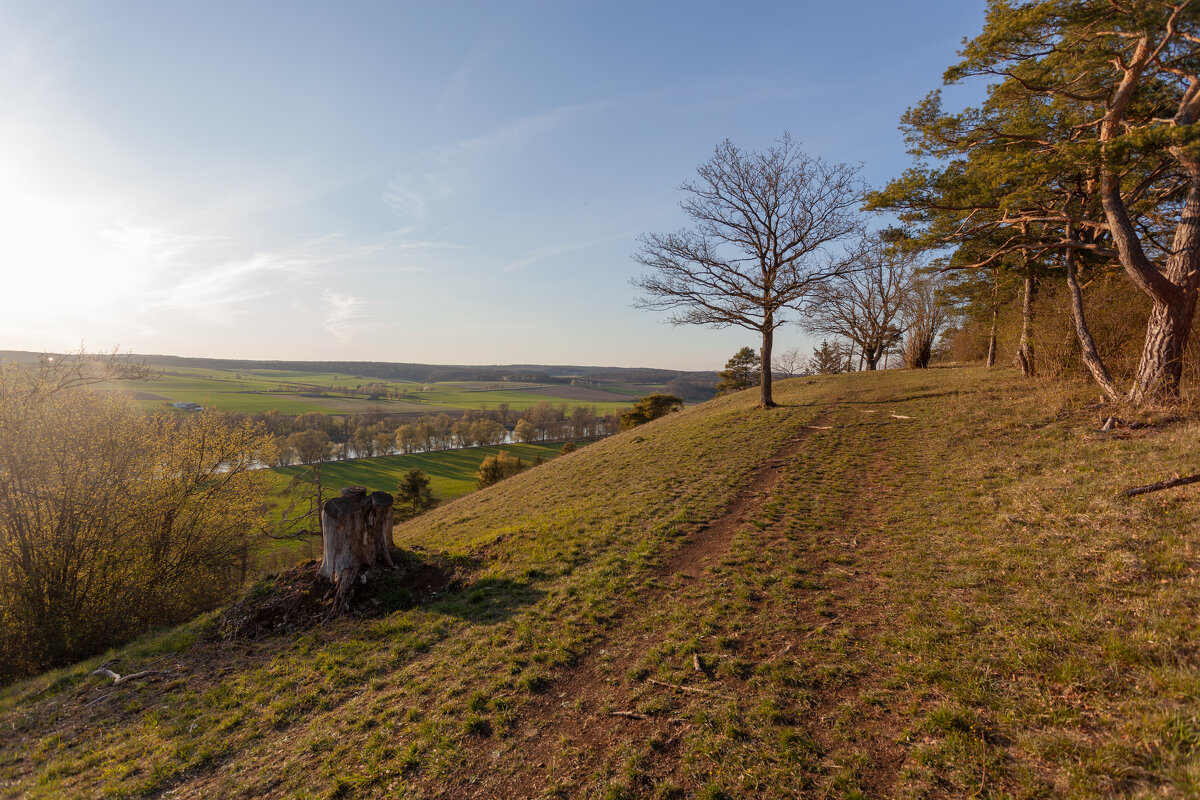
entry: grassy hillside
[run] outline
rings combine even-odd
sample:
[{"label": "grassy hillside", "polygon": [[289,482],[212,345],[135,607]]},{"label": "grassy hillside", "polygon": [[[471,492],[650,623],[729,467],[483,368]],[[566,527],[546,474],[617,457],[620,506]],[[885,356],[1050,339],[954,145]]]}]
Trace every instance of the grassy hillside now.
[{"label": "grassy hillside", "polygon": [[1157,426],[1101,434],[1090,390],[1054,395],[1036,392],[1009,374],[969,369],[797,379],[779,384],[780,409],[755,411],[753,392],[717,400],[609,439],[452,503],[396,529],[399,545],[455,565],[462,587],[433,602],[373,619],[342,619],[300,634],[229,645],[205,641],[203,621],[128,647],[115,671],[158,670],[160,674],[122,686],[89,674],[99,661],[31,680],[0,693],[0,794],[16,797],[545,797],[658,798],[1193,796],[1200,792],[1200,671],[1197,623],[1197,486],[1125,501],[1118,489],[1195,470],[1196,421],[1149,420]]}]

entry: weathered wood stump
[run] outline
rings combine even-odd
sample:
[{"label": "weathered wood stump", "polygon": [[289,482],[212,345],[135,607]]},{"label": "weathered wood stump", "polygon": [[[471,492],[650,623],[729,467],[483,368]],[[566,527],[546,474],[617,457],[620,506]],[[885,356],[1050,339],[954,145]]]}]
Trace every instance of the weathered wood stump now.
[{"label": "weathered wood stump", "polygon": [[323,558],[317,573],[333,582],[337,588],[335,607],[344,610],[360,575],[365,581],[365,573],[380,566],[395,567],[390,554],[394,496],[379,490],[368,495],[365,487],[343,487],[340,497],[327,500],[322,507]]}]

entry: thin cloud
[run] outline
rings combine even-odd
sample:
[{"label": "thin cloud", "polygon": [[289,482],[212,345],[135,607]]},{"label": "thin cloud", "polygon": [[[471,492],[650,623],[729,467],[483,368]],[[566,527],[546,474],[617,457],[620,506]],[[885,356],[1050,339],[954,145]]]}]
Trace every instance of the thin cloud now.
[{"label": "thin cloud", "polygon": [[571,253],[587,249],[602,244],[632,237],[638,233],[631,231],[584,242],[542,247],[530,251],[516,260],[511,262],[504,267],[504,272],[513,272],[541,262],[549,260]]},{"label": "thin cloud", "polygon": [[426,219],[433,204],[463,191],[471,176],[478,173],[481,161],[502,152],[518,149],[560,127],[612,107],[611,102],[597,102],[565,105],[552,110],[511,120],[494,127],[481,135],[431,149],[420,157],[420,168],[395,173],[381,199],[395,215],[418,224]]},{"label": "thin cloud", "polygon": [[327,308],[321,323],[323,328],[342,344],[348,343],[371,325],[367,303],[361,299],[353,296],[326,290],[322,293],[323,305]]}]

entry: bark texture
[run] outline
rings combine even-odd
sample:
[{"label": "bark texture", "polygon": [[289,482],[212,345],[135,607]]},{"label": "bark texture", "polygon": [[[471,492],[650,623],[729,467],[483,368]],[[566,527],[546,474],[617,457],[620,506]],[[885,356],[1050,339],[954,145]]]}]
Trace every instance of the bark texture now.
[{"label": "bark texture", "polygon": [[1022,327],[1016,359],[1024,377],[1033,377],[1035,373],[1035,365],[1032,329],[1034,300],[1036,296],[1037,288],[1036,279],[1031,271],[1027,270],[1024,282],[1022,313]]},{"label": "bark texture", "polygon": [[[1109,402],[1119,402],[1120,394],[1096,347],[1094,339],[1087,325],[1081,293],[1077,277],[1076,254],[1075,249],[1066,249],[1064,259],[1074,324],[1081,349],[1081,358]],[[1068,223],[1067,234],[1069,241],[1074,239],[1073,227]]]},{"label": "bark texture", "polygon": [[[763,331],[763,342],[760,354],[760,362],[761,376],[760,380],[761,394],[760,407],[767,408],[776,406],[773,400],[772,371],[771,363],[773,344],[773,327],[766,327]],[[768,316],[768,326],[773,322]]]},{"label": "bark texture", "polygon": [[998,290],[998,273],[993,271],[993,283],[991,297],[992,315],[988,350],[986,362],[986,367],[989,369],[994,368],[997,348],[997,332],[998,312],[999,308],[997,300]]},{"label": "bark texture", "polygon": [[1183,358],[1195,311],[1197,290],[1200,286],[1200,181],[1193,180],[1180,221],[1176,228],[1172,249],[1162,276],[1170,288],[1156,284],[1158,291],[1149,292],[1154,302],[1148,323],[1143,350],[1138,370],[1128,396],[1129,401],[1136,406],[1160,400],[1171,401],[1178,396],[1183,364]]},{"label": "bark texture", "polygon": [[395,568],[390,554],[394,499],[392,495],[379,491],[368,494],[364,487],[346,487],[341,490],[341,496],[327,501],[322,508],[323,557],[318,573],[337,585],[337,606],[344,609],[360,575],[375,568],[383,566]]}]

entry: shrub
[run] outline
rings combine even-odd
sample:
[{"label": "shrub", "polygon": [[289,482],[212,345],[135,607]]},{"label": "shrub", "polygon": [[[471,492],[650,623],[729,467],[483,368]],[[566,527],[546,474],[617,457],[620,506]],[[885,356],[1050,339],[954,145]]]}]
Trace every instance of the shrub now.
[{"label": "shrub", "polygon": [[484,488],[516,474],[528,467],[520,458],[504,453],[499,454],[487,456],[481,464],[476,474],[478,488]]},{"label": "shrub", "polygon": [[264,522],[265,474],[250,469],[272,458],[273,441],[261,427],[208,410],[179,419],[165,410],[148,417],[122,396],[64,382],[62,367],[9,365],[0,369],[0,680],[7,680],[82,658],[135,637],[154,626],[177,623],[224,601],[243,581],[252,537]]}]

